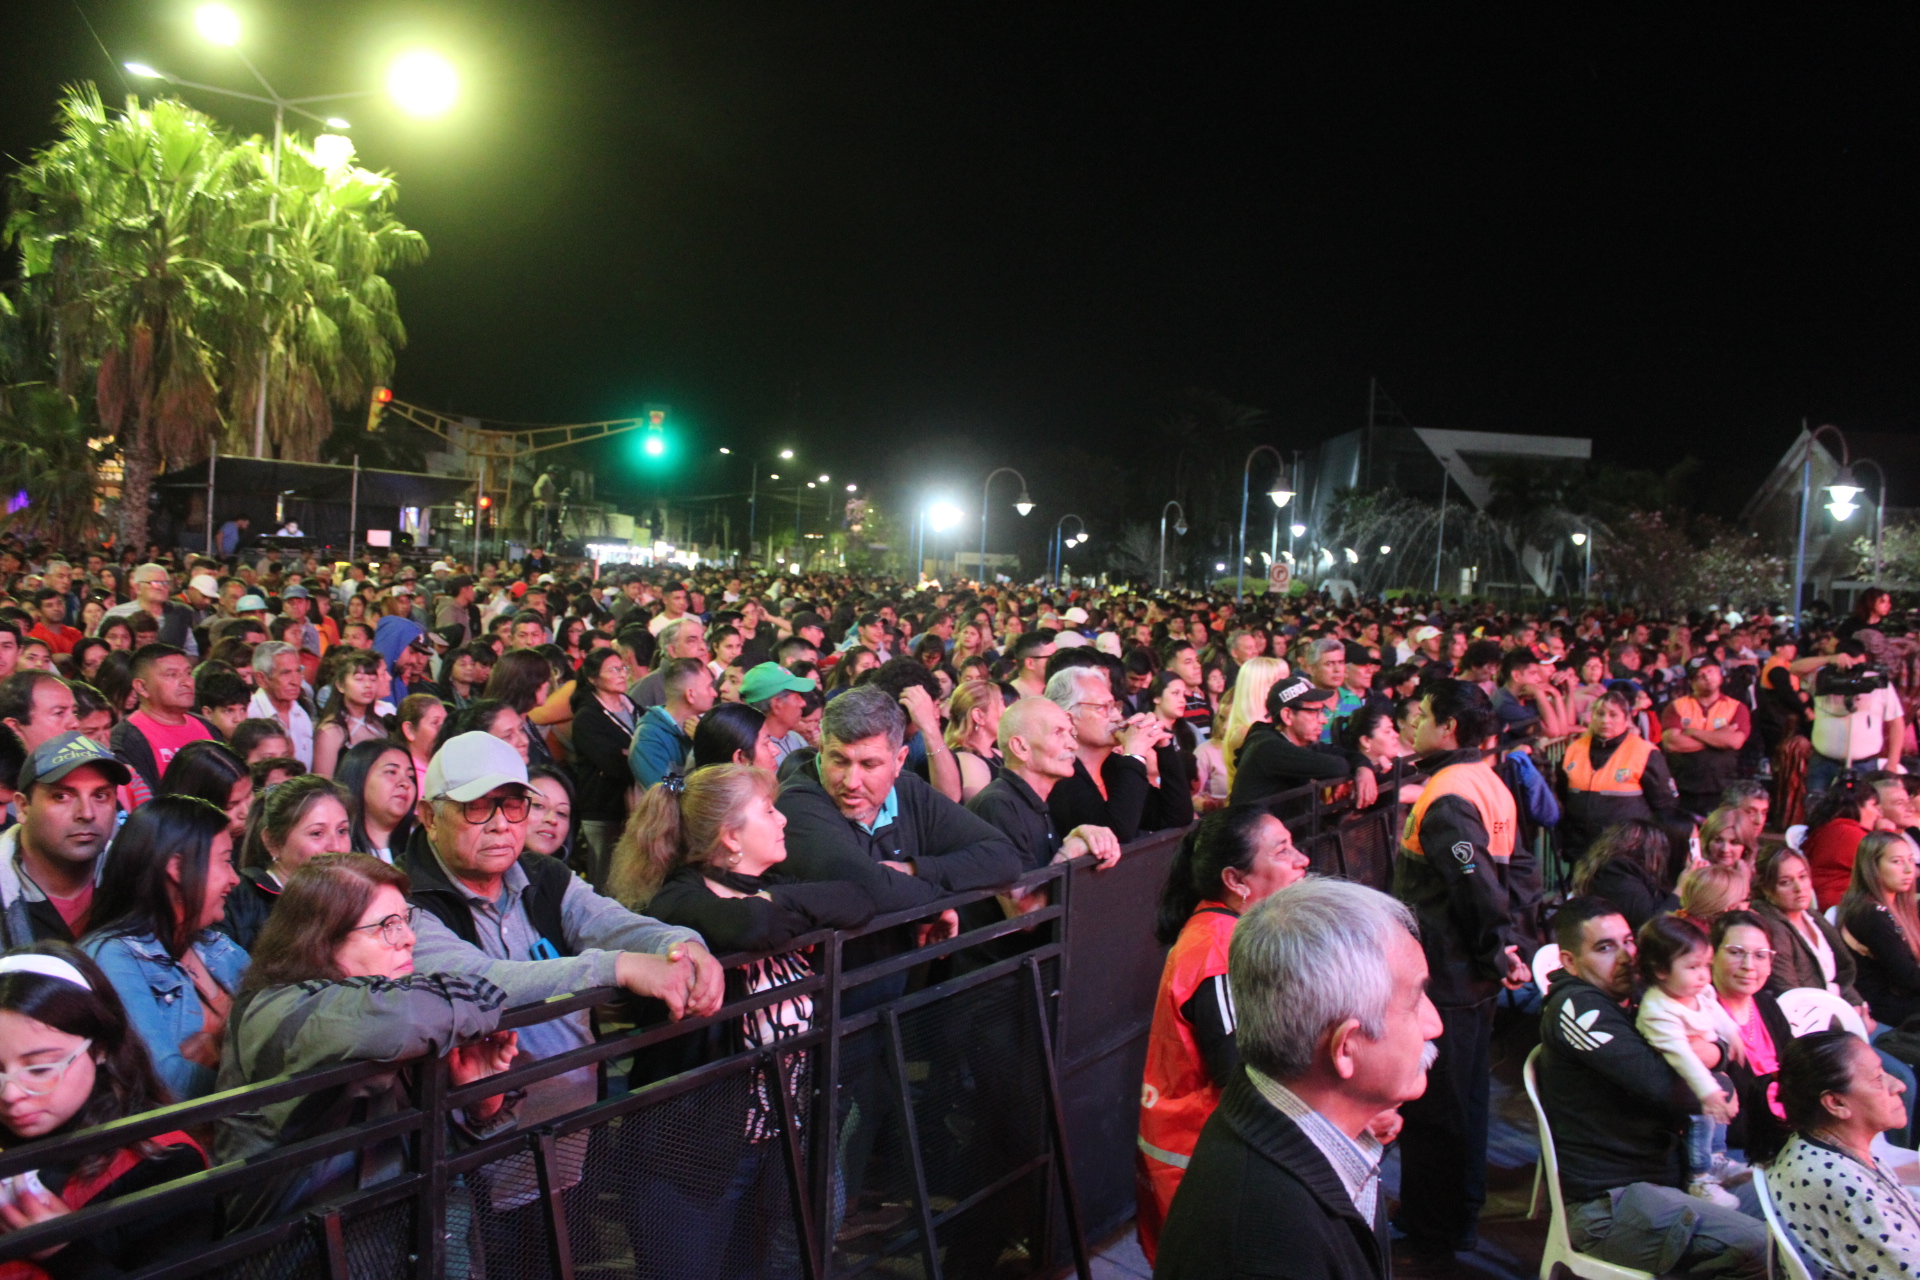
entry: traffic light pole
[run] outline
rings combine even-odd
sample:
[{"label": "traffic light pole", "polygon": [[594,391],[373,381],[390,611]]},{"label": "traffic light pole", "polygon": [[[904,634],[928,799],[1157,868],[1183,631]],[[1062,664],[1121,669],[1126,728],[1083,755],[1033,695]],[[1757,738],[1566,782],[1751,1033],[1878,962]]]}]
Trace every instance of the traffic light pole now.
[{"label": "traffic light pole", "polygon": [[483,502],[485,491],[485,463],[482,459],[476,481],[476,495],[474,509],[474,531],[473,573],[477,580],[480,572],[481,537],[484,513]]}]

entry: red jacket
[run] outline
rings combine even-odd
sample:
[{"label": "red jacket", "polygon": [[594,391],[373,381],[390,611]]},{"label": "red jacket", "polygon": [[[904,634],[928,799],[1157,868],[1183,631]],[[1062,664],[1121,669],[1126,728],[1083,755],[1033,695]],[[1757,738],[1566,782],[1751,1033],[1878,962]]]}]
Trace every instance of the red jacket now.
[{"label": "red jacket", "polygon": [[1857,847],[1868,831],[1863,825],[1849,818],[1838,818],[1809,832],[1801,849],[1807,857],[1812,882],[1819,907],[1823,910],[1840,902],[1850,882]]}]

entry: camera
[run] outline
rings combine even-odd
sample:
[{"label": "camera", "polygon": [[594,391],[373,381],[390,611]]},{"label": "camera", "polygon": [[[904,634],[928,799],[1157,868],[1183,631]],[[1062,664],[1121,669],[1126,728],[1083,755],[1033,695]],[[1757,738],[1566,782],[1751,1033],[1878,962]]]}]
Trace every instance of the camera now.
[{"label": "camera", "polygon": [[1832,666],[1822,666],[1816,674],[1815,691],[1817,696],[1857,696],[1890,686],[1890,680],[1886,673],[1866,666],[1843,669]]}]

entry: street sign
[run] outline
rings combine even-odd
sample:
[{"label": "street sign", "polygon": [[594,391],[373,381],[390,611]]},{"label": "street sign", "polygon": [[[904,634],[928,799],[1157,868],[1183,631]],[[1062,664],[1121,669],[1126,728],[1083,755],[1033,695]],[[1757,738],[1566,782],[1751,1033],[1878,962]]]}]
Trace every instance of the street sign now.
[{"label": "street sign", "polygon": [[1269,591],[1273,593],[1286,594],[1290,589],[1291,574],[1289,565],[1283,561],[1275,561],[1270,568],[1269,579]]}]

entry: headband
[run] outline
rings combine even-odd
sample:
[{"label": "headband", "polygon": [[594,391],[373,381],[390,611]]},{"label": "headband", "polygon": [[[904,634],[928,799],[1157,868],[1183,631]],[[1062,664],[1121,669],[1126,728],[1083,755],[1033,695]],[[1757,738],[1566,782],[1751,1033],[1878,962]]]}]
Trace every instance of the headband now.
[{"label": "headband", "polygon": [[79,969],[66,960],[43,954],[18,954],[0,958],[0,975],[15,972],[31,973],[72,983],[92,992],[92,987]]}]

